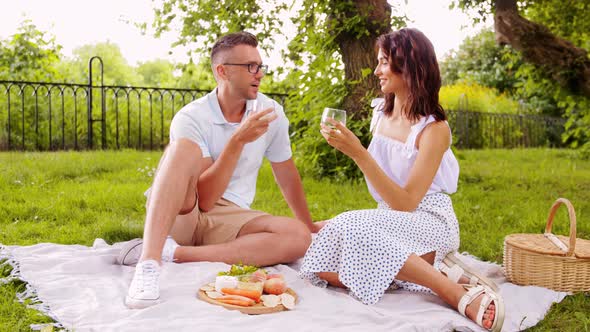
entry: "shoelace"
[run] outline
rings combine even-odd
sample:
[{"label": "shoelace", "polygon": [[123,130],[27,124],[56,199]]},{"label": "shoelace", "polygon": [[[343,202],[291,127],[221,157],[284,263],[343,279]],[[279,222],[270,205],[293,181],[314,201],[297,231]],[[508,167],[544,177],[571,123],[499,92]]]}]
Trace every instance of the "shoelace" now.
[{"label": "shoelace", "polygon": [[147,289],[152,289],[157,287],[158,275],[156,267],[152,264],[141,264],[141,272],[136,277],[136,282],[134,285],[138,292],[143,292]]}]

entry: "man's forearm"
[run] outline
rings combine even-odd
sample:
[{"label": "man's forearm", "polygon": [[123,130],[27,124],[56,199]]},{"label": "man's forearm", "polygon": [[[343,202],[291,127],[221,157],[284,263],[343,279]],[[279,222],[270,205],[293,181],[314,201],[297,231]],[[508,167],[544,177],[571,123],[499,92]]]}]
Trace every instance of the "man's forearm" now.
[{"label": "man's forearm", "polygon": [[226,190],[239,159],[244,145],[231,139],[230,139],[217,160],[201,174],[198,184],[199,208],[204,211],[210,210],[221,197]]},{"label": "man's forearm", "polygon": [[300,181],[298,185],[292,184],[289,189],[285,189],[285,193],[284,191],[283,194],[290,208],[296,217],[296,218],[300,220],[310,229],[313,224],[312,218],[310,213],[308,207],[302,185]]},{"label": "man's forearm", "polygon": [[300,176],[292,160],[281,163],[273,164],[273,172],[285,200],[289,206],[296,218],[302,221],[308,228],[312,229],[313,222],[309,211]]}]

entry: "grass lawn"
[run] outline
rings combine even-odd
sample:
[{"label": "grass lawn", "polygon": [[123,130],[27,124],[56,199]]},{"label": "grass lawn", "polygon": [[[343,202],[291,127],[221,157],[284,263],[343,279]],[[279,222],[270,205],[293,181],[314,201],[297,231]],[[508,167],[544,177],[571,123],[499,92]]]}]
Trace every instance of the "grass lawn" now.
[{"label": "grass lawn", "polygon": [[[100,237],[110,243],[142,236],[144,209],[143,191],[150,185],[152,174],[160,156],[160,152],[116,151],[95,152],[17,153],[0,153],[0,243],[7,245],[29,245],[41,242],[91,245],[95,238]],[[461,249],[486,260],[501,262],[503,237],[511,233],[542,233],[549,208],[557,197],[568,197],[575,206],[578,219],[578,237],[590,238],[590,161],[580,159],[575,151],[539,149],[524,150],[457,151],[461,169],[459,191],[452,197],[461,228]],[[345,210],[368,208],[375,206],[363,182],[335,183],[329,180],[303,179],[312,216],[317,220],[327,219]],[[562,303],[553,306],[546,319],[530,331],[588,331],[590,327],[590,300],[589,293],[566,297]],[[26,287],[19,281],[0,286],[0,331],[29,330],[29,324],[51,321],[50,319],[18,303],[15,295]],[[256,199],[253,207],[275,214],[292,215],[274,182],[270,168],[266,163],[260,174]],[[554,224],[554,233],[569,234],[569,224],[564,208],[558,215]],[[7,276],[9,269],[3,266],[0,273]]]}]

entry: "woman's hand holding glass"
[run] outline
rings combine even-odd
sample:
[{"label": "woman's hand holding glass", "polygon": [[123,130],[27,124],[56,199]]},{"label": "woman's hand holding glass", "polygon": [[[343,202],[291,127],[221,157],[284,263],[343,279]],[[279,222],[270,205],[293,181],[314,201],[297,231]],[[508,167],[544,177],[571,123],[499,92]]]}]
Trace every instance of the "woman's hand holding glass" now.
[{"label": "woman's hand holding glass", "polygon": [[343,123],[327,117],[325,123],[321,123],[321,129],[320,131],[322,135],[326,140],[328,144],[350,157],[354,159],[362,154],[365,149],[356,135],[346,127]]},{"label": "woman's hand holding glass", "polygon": [[346,125],[346,112],[347,111],[338,109],[332,108],[325,108],[322,114],[321,123],[330,126],[330,125],[327,121],[327,119],[332,119],[340,122],[344,125]]}]

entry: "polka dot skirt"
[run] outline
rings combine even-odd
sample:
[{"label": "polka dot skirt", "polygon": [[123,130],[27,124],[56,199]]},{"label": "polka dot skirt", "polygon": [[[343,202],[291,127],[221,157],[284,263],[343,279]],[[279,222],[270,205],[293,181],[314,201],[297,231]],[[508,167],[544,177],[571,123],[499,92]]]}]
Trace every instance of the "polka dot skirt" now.
[{"label": "polka dot skirt", "polygon": [[335,217],[320,231],[305,255],[300,271],[300,276],[310,281],[317,286],[326,287],[327,282],[317,277],[316,272],[337,272],[341,282],[348,287],[350,295],[358,299],[365,304],[375,304],[383,295],[388,288],[401,288],[413,291],[431,292],[426,288],[415,284],[394,279],[411,253],[422,255],[436,251],[434,268],[437,268],[444,257],[450,252],[457,250],[459,246],[459,228],[450,197],[444,193],[428,194],[414,212],[403,212],[390,209],[383,203],[377,209],[349,211]]}]

